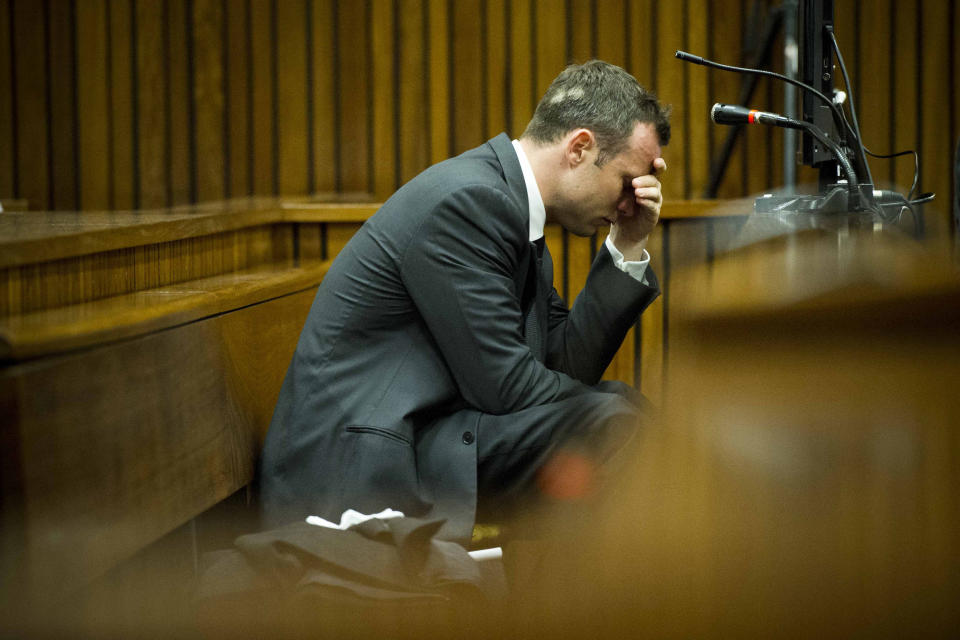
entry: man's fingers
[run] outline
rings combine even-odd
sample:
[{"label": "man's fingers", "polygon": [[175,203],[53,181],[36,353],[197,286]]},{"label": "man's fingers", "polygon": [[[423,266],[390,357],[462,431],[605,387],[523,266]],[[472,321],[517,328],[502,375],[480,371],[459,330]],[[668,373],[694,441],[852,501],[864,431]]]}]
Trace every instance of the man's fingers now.
[{"label": "man's fingers", "polygon": [[653,162],[653,175],[659,175],[666,171],[667,167],[665,160],[662,158],[656,158]]}]

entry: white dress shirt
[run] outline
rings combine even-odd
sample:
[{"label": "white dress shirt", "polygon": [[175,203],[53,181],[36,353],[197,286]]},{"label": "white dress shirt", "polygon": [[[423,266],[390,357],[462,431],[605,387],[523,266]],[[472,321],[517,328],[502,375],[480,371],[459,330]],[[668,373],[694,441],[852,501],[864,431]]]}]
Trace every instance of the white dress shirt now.
[{"label": "white dress shirt", "polygon": [[[531,242],[544,236],[544,230],[546,219],[545,206],[530,163],[518,140],[513,140],[513,145],[516,151],[523,175],[528,196],[529,214],[529,238]],[[613,260],[615,266],[639,281],[644,282],[644,276],[650,261],[650,255],[644,250],[642,259],[638,261],[625,261],[622,253],[616,248],[608,234],[605,244]]]}]

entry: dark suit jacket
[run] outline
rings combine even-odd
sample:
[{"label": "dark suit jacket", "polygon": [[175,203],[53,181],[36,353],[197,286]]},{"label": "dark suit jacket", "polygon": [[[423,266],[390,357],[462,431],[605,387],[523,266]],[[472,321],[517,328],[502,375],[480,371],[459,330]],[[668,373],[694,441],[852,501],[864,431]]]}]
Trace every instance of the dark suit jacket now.
[{"label": "dark suit jacket", "polygon": [[[416,517],[448,517],[443,537],[469,540],[476,500],[477,464],[476,426],[482,413],[505,414],[591,392],[639,314],[660,292],[651,269],[646,286],[616,268],[605,248],[600,248],[583,291],[569,311],[553,289],[536,288],[536,255],[529,240],[528,202],[520,165],[509,138],[504,133],[483,145],[430,168],[401,188],[364,224],[336,258],[316,295],[280,393],[262,457],[260,486],[265,526],[277,526],[313,513],[334,521],[349,507],[369,514],[389,506]],[[531,343],[523,320],[538,303],[540,340]]]}]

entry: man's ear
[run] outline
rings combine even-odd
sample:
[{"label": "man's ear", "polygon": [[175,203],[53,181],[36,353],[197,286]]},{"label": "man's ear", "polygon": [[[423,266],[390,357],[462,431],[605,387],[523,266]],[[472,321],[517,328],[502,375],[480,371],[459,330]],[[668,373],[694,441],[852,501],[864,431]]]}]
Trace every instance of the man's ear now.
[{"label": "man's ear", "polygon": [[572,131],[567,137],[564,149],[565,156],[570,166],[576,166],[591,158],[596,150],[596,141],[593,132],[588,129],[580,128]]}]

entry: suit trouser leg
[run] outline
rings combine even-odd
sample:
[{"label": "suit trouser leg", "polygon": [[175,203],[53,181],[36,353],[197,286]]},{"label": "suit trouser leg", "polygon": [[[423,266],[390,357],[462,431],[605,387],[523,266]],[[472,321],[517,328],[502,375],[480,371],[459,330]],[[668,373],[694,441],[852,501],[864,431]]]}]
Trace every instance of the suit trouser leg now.
[{"label": "suit trouser leg", "polygon": [[642,412],[638,405],[644,402],[642,396],[622,383],[603,382],[592,392],[554,403],[534,407],[511,414],[499,416],[484,414],[480,417],[477,436],[478,452],[478,518],[506,516],[541,498],[549,498],[549,487],[544,485],[544,478],[551,473],[558,460],[566,459],[571,464],[556,473],[576,475],[579,468],[592,473],[623,448],[636,431]]}]

